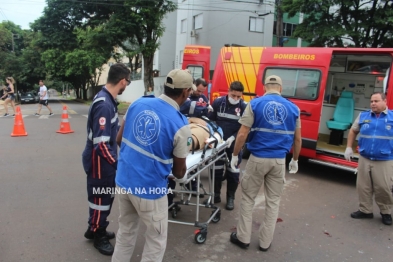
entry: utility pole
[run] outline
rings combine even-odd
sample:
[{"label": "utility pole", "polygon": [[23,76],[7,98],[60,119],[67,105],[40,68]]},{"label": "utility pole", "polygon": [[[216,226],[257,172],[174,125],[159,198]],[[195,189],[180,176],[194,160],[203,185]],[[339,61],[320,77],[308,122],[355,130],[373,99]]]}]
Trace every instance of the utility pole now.
[{"label": "utility pole", "polygon": [[19,39],[19,35],[17,34],[13,34],[12,32],[12,52],[14,52],[14,36],[18,36],[15,38]]},{"label": "utility pole", "polygon": [[277,41],[276,45],[282,47],[283,45],[282,41],[283,33],[283,13],[281,7],[281,1],[283,0],[277,0],[275,1],[276,9],[276,15],[277,13],[276,22],[276,33]]}]

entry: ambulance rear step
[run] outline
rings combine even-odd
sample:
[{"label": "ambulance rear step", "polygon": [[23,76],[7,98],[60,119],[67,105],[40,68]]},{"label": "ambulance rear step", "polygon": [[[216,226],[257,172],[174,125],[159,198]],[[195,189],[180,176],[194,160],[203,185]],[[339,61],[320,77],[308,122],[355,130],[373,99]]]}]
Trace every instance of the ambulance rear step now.
[{"label": "ambulance rear step", "polygon": [[352,173],[357,174],[357,168],[355,168],[339,164],[329,162],[313,159],[308,159],[309,162],[318,164],[327,166],[344,170],[351,172],[354,172]]}]

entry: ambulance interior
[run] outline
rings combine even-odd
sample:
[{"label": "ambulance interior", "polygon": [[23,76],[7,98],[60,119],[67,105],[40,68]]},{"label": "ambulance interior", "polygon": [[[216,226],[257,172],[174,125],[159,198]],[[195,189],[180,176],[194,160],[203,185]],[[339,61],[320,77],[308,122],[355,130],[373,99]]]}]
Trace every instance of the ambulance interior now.
[{"label": "ambulance interior", "polygon": [[[351,114],[353,109],[353,118],[351,124],[356,119],[360,112],[370,109],[370,101],[371,95],[375,92],[385,92],[388,75],[392,60],[391,56],[377,55],[347,55],[339,54],[332,57],[329,70],[320,122],[317,150],[326,154],[341,155],[344,153],[346,146],[346,139],[348,135],[349,129],[344,131],[329,129],[327,122],[334,118],[338,113],[334,110],[342,110],[342,117],[351,118]],[[358,145],[356,140],[354,148]],[[353,151],[357,154],[357,150]]]}]

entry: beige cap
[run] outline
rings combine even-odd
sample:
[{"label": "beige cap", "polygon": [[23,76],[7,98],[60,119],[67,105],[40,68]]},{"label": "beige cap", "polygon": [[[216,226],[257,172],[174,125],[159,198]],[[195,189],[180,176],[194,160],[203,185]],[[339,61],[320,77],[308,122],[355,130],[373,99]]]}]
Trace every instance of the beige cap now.
[{"label": "beige cap", "polygon": [[270,75],[272,76],[268,76],[265,81],[265,85],[268,84],[278,84],[282,86],[282,81],[280,77],[276,75]]},{"label": "beige cap", "polygon": [[193,79],[190,73],[185,70],[179,69],[175,69],[171,71],[170,71],[166,79],[165,86],[167,86],[174,89],[174,88],[178,89],[193,88]]}]

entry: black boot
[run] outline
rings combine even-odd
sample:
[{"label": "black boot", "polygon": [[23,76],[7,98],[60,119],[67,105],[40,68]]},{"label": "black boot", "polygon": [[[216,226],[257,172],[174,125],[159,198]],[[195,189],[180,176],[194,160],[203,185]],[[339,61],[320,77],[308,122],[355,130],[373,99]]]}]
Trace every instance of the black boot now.
[{"label": "black boot", "polygon": [[221,203],[221,194],[222,180],[220,179],[215,179],[214,184],[215,184],[214,189],[214,203]]},{"label": "black boot", "polygon": [[234,184],[228,183],[227,186],[227,200],[226,209],[228,210],[232,210],[234,209],[234,205],[235,195],[237,188],[238,184]]},{"label": "black boot", "polygon": [[114,251],[114,247],[112,245],[109,241],[108,237],[106,235],[106,229],[104,228],[98,228],[95,233],[94,236],[94,246],[101,254],[108,255],[112,255]]},{"label": "black boot", "polygon": [[[85,238],[92,240],[94,239],[95,232],[94,232],[90,230],[90,226],[89,226],[84,235]],[[106,235],[108,239],[111,239],[115,238],[115,234],[114,232],[106,231]]]}]

